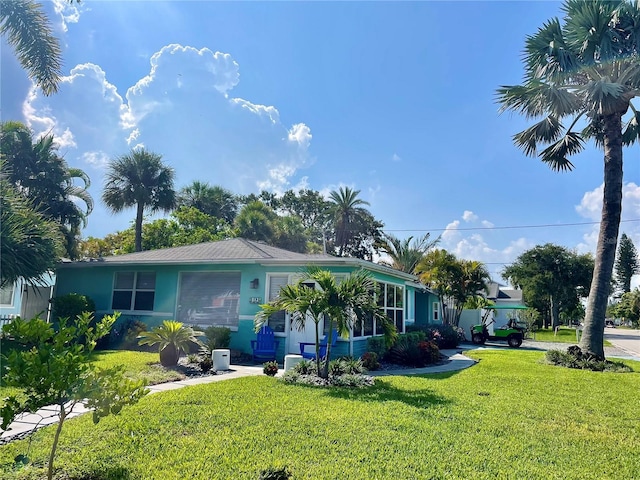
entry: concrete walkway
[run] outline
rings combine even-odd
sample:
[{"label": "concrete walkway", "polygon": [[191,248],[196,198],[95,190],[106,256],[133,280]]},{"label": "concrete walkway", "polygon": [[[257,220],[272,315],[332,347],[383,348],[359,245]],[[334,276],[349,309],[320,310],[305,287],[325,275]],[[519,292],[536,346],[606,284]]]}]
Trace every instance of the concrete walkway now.
[{"label": "concrete walkway", "polygon": [[[0,444],[25,437],[32,432],[40,428],[57,422],[58,407],[54,406],[46,406],[34,413],[26,413],[21,415],[10,425],[8,430],[4,431],[0,430]],[[183,380],[152,385],[147,387],[151,394],[178,389],[189,386],[205,384],[248,376],[263,375],[263,366],[249,366],[231,365],[230,369],[221,374],[190,378]],[[368,372],[373,376],[420,374],[448,372],[461,370],[477,363],[461,354],[461,349],[455,350],[444,350],[440,352],[450,360],[440,365],[415,369],[407,369],[388,371],[382,371]],[[90,411],[79,403],[67,418],[73,418]],[[279,377],[285,371],[281,369],[278,373]]]}]

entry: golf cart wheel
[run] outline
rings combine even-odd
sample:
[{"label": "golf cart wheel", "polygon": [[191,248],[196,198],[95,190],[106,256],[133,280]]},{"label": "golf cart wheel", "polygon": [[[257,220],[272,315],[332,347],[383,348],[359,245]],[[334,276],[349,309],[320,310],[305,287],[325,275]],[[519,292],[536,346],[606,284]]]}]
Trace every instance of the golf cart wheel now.
[{"label": "golf cart wheel", "polygon": [[475,344],[484,344],[485,340],[483,335],[479,333],[474,333],[472,336],[472,342]]},{"label": "golf cart wheel", "polygon": [[517,348],[521,346],[522,342],[522,337],[518,335],[510,335],[508,338],[508,345],[513,348]]}]

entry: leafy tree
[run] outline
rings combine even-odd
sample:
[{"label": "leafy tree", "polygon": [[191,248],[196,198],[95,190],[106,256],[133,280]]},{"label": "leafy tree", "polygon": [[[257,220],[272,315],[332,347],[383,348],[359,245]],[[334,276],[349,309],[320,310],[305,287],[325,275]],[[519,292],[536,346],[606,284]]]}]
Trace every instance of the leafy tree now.
[{"label": "leafy tree", "polygon": [[191,342],[201,346],[200,342],[196,337],[204,335],[204,332],[193,330],[193,328],[177,321],[171,320],[164,320],[162,324],[148,332],[142,332],[139,337],[139,345],[147,345],[151,346],[158,345],[161,364],[166,367],[171,367],[177,365],[181,351],[186,352]]},{"label": "leafy tree", "polygon": [[54,268],[63,251],[62,235],[56,223],[45,218],[43,214],[35,210],[30,202],[21,195],[16,192],[14,187],[5,179],[3,173],[0,184],[0,286],[11,284],[22,278],[28,283],[35,284],[43,284],[45,275]]},{"label": "leafy tree", "polygon": [[545,320],[546,326],[550,323],[553,328],[559,325],[561,313],[573,311],[580,304],[579,300],[588,295],[594,264],[591,255],[579,255],[569,251],[563,247],[551,244],[545,244],[526,251],[517,258],[514,263],[503,270],[502,276],[516,286],[522,289],[525,302],[540,312]]},{"label": "leafy tree", "polygon": [[[583,151],[586,140],[593,139],[596,145],[604,150],[604,188],[602,217],[583,335],[580,345],[585,352],[604,358],[603,348],[605,317],[621,216],[623,172],[623,146],[630,146],[640,138],[640,114],[631,101],[640,90],[640,3],[623,0],[594,0],[586,2],[581,0],[566,0],[563,5],[564,23],[555,18],[548,21],[533,35],[527,37],[523,59],[525,75],[523,85],[501,87],[498,91],[498,99],[503,109],[518,112],[528,118],[543,118],[538,123],[514,136],[515,143],[522,148],[526,155],[538,156],[555,171],[571,171],[574,167],[568,157]],[[586,125],[582,131],[576,130],[582,125]],[[540,145],[548,146],[539,152]],[[562,121],[569,120],[567,128]]]},{"label": "leafy tree", "polygon": [[118,314],[103,317],[94,327],[90,326],[93,316],[86,312],[70,322],[66,318],[61,319],[56,331],[51,324],[37,318],[25,322],[18,318],[3,327],[3,332],[13,338],[20,347],[2,355],[2,378],[5,385],[23,389],[23,395],[7,397],[1,409],[2,428],[6,429],[18,414],[25,412],[34,413],[43,406],[54,405],[57,409],[58,423],[49,457],[47,478],[52,480],[56,452],[64,422],[77,404],[84,404],[93,410],[93,421],[97,424],[102,417],[119,413],[124,406],[135,403],[147,393],[143,381],[135,382],[124,377],[122,366],[105,369],[98,368],[90,362],[90,356],[98,339],[108,334]]},{"label": "leafy tree", "polygon": [[89,237],[79,243],[79,254],[81,258],[96,258],[131,253],[135,250],[135,230],[132,228],[107,235],[103,238]]},{"label": "leafy tree", "polygon": [[207,182],[193,181],[191,184],[181,189],[178,195],[177,202],[177,206],[193,207],[210,216],[222,219],[229,223],[233,223],[238,210],[238,200],[234,194],[220,186],[210,186]]},{"label": "leafy tree", "polygon": [[307,189],[296,192],[292,190],[285,191],[280,201],[280,207],[285,213],[299,218],[304,228],[307,232],[310,241],[322,246],[326,243],[326,239],[332,235],[331,214],[331,204],[317,191]]},{"label": "leafy tree", "polygon": [[106,206],[114,213],[118,213],[126,208],[136,206],[135,233],[135,251],[142,251],[142,226],[144,211],[154,213],[160,211],[168,212],[176,207],[176,194],[174,188],[174,170],[163,164],[161,155],[142,149],[138,149],[116,158],[110,162],[105,178],[105,184],[102,199]]},{"label": "leafy tree", "polygon": [[633,275],[640,274],[640,262],[636,248],[632,240],[624,233],[623,233],[620,239],[615,266],[615,281],[622,295],[631,291],[631,280]]},{"label": "leafy tree", "polygon": [[61,50],[58,40],[53,34],[51,26],[40,4],[30,0],[0,0],[0,33],[14,49],[19,62],[36,85],[47,95],[57,92],[60,80],[62,63]]},{"label": "leafy tree", "polygon": [[372,214],[366,211],[358,219],[354,226],[356,230],[352,234],[348,243],[344,248],[342,254],[346,256],[363,259],[369,261],[373,261],[374,255],[378,254],[378,246],[383,236],[383,230],[384,224],[374,218]]},{"label": "leafy tree", "polygon": [[307,248],[308,237],[304,228],[299,218],[295,216],[285,216],[283,217],[277,217],[275,224],[275,234],[274,245],[287,250],[301,253],[305,253]]},{"label": "leafy tree", "polygon": [[[58,223],[65,239],[66,257],[77,258],[77,250],[81,226],[86,226],[87,219],[93,208],[93,200],[88,191],[90,181],[86,173],[77,168],[70,168],[58,154],[52,135],[46,135],[34,141],[32,132],[24,124],[17,122],[6,122],[1,124],[0,151],[6,163],[5,171],[9,182],[37,208],[45,217]],[[76,180],[80,181],[83,185],[76,185]],[[86,208],[79,208],[82,202]]]},{"label": "leafy tree", "polygon": [[417,265],[415,273],[419,275],[422,282],[429,287],[438,295],[443,322],[450,325],[457,326],[465,304],[475,297],[481,296],[481,292],[487,290],[490,275],[482,262],[467,260],[459,260],[452,254],[443,249],[436,249],[428,252]]},{"label": "leafy tree", "polygon": [[440,239],[439,237],[434,240],[430,240],[430,234],[428,233],[421,237],[415,238],[411,236],[402,241],[391,234],[384,234],[384,238],[379,243],[379,249],[389,257],[389,260],[384,259],[380,261],[381,264],[386,265],[406,273],[413,273],[416,267],[425,254],[436,246]]},{"label": "leafy tree", "polygon": [[613,305],[610,309],[610,314],[615,317],[624,319],[632,322],[635,327],[638,327],[640,323],[640,288],[636,288],[635,290],[623,294],[619,302]]},{"label": "leafy tree", "polygon": [[[327,349],[326,356],[318,370],[319,374],[322,378],[328,378],[328,370],[331,352],[332,335],[335,327],[341,337],[347,338],[355,322],[373,317],[383,327],[386,341],[389,345],[396,337],[395,327],[377,304],[375,296],[376,283],[367,271],[361,270],[355,271],[339,283],[331,272],[315,266],[310,266],[305,269],[302,277],[297,285],[285,287],[277,298],[271,302],[261,306],[262,310],[256,315],[254,323],[257,331],[275,311],[285,310],[292,315],[292,320],[297,328],[303,329],[308,315],[316,326],[316,353],[319,353],[319,324],[322,319],[326,322],[325,326],[328,330]],[[316,289],[311,289],[303,285],[311,281],[318,285]]]}]

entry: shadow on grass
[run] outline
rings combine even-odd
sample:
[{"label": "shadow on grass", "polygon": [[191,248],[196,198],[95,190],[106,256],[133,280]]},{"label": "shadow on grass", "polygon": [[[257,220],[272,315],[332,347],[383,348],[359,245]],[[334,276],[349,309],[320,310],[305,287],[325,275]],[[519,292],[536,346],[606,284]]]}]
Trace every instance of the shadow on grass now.
[{"label": "shadow on grass", "polygon": [[427,408],[438,405],[445,405],[451,403],[447,398],[437,394],[426,388],[408,390],[398,388],[386,382],[376,379],[375,386],[364,388],[333,388],[327,390],[327,395],[332,397],[363,402],[386,402],[388,401],[401,402],[413,407],[420,408]]},{"label": "shadow on grass", "polygon": [[97,469],[86,473],[80,476],[76,477],[71,477],[75,480],[129,480],[131,477],[129,470],[124,467],[120,466],[115,466],[104,469]]}]

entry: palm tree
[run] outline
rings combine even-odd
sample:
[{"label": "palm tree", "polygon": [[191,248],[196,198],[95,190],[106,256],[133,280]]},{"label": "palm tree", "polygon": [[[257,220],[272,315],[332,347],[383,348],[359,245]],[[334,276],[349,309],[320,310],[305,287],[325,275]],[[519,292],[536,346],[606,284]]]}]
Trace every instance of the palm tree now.
[{"label": "palm tree", "polygon": [[406,273],[413,273],[416,267],[425,254],[439,243],[440,239],[439,237],[434,240],[429,240],[430,234],[428,233],[421,237],[415,238],[411,236],[402,241],[391,234],[385,234],[384,238],[379,242],[378,248],[389,257],[389,260],[381,260],[380,263]]},{"label": "palm tree", "polygon": [[128,207],[136,206],[135,235],[135,251],[142,251],[142,226],[144,211],[155,213],[159,211],[168,212],[176,207],[176,194],[174,188],[174,170],[163,164],[161,155],[143,149],[139,149],[118,157],[110,162],[105,178],[105,185],[102,197],[103,202],[113,213],[117,213]]},{"label": "palm tree", "polygon": [[361,228],[365,219],[365,215],[370,213],[361,205],[369,205],[369,203],[363,200],[358,198],[360,190],[353,190],[348,187],[340,187],[338,191],[332,191],[330,194],[330,200],[333,204],[332,209],[335,233],[335,239],[338,250],[338,255],[343,256],[346,248]]},{"label": "palm tree", "polygon": [[21,277],[28,283],[36,285],[42,283],[47,272],[53,270],[63,250],[61,234],[57,224],[46,218],[34,208],[30,202],[17,192],[13,186],[5,179],[3,174],[0,183],[0,287],[14,283]]},{"label": "palm tree", "polygon": [[193,330],[193,328],[177,321],[171,320],[164,320],[162,324],[149,332],[142,332],[139,336],[139,345],[158,345],[161,364],[166,367],[171,367],[177,364],[181,351],[186,352],[191,342],[201,346],[201,342],[196,337],[204,335],[204,332]]},{"label": "palm tree", "polygon": [[[549,20],[533,35],[527,37],[523,59],[526,74],[522,85],[500,87],[497,98],[504,110],[516,111],[528,118],[544,117],[538,123],[514,136],[514,141],[527,155],[538,156],[555,171],[570,171],[575,167],[568,158],[583,150],[587,140],[593,139],[596,145],[604,150],[604,190],[602,216],[597,246],[595,263],[581,346],[587,352],[603,358],[604,322],[616,249],[622,204],[623,146],[630,146],[640,138],[640,113],[631,102],[640,90],[640,3],[623,0],[610,1],[602,0],[566,0],[563,6],[565,16],[563,25],[557,18]],[[570,122],[567,127],[561,122],[566,119]],[[628,121],[625,116],[630,109],[631,115]],[[540,152],[539,145],[549,145]],[[585,126],[581,131],[576,130],[580,124]]]},{"label": "palm tree", "polygon": [[178,195],[178,206],[194,207],[203,212],[214,217],[222,219],[232,224],[236,216],[238,207],[238,202],[234,194],[220,186],[211,186],[206,182],[201,182],[196,180],[189,185],[182,188]]},{"label": "palm tree", "polygon": [[277,214],[271,208],[260,201],[256,200],[246,204],[235,219],[235,225],[238,230],[238,236],[244,238],[258,241],[262,241],[269,244],[273,244],[275,239],[276,231]]},{"label": "palm tree", "polygon": [[46,96],[57,92],[60,79],[62,62],[59,42],[54,36],[48,20],[42,9],[41,5],[31,0],[0,0],[0,32],[14,49],[18,60],[29,76]]},{"label": "palm tree", "polygon": [[[363,270],[357,270],[338,283],[331,272],[316,266],[308,266],[304,271],[301,279],[297,285],[284,287],[277,298],[268,304],[261,306],[263,310],[256,315],[254,323],[257,331],[273,312],[285,310],[292,315],[292,321],[297,329],[303,329],[308,315],[316,325],[316,358],[319,375],[323,378],[328,378],[328,368],[330,359],[333,330],[336,329],[341,337],[347,338],[356,321],[363,321],[367,318],[373,317],[379,325],[383,327],[386,341],[389,345],[396,337],[395,327],[377,304],[375,296],[376,283],[369,273]],[[319,356],[319,323],[323,318],[326,323],[324,329],[328,329],[327,350],[321,366]],[[303,284],[311,281],[317,285],[317,289],[311,289]]]},{"label": "palm tree", "polygon": [[[81,227],[86,226],[87,219],[93,208],[93,200],[88,191],[90,180],[86,173],[78,168],[70,168],[58,154],[53,135],[45,135],[34,142],[31,130],[20,122],[4,122],[0,128],[0,150],[6,160],[7,178],[23,196],[31,201],[34,206],[48,219],[58,223],[65,238],[66,256],[70,258],[77,258],[77,248]],[[83,185],[76,185],[76,180],[80,180]],[[86,208],[80,207],[83,202]]]}]

